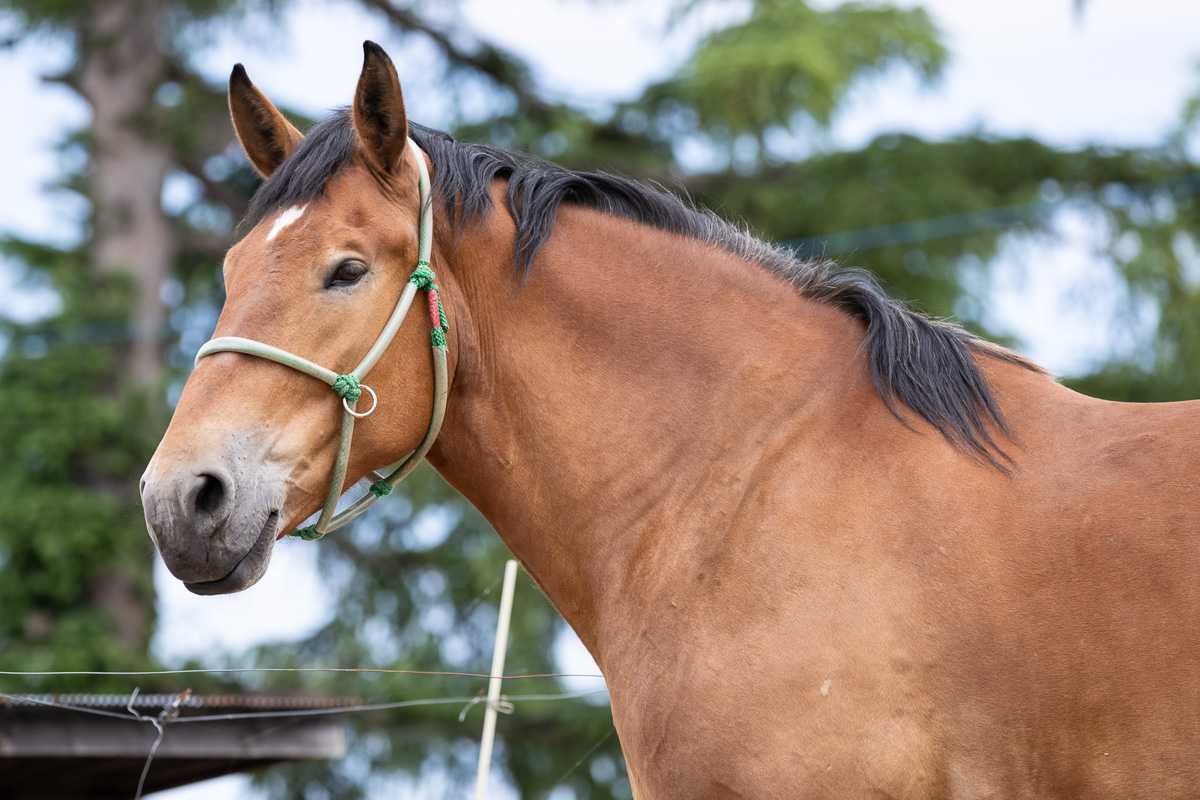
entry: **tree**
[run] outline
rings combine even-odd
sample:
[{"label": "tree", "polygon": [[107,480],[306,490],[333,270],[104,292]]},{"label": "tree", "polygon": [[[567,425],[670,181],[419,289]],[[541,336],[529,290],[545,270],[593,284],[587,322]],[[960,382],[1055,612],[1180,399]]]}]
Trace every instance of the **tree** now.
[{"label": "tree", "polygon": [[[5,651],[30,664],[47,652],[68,652],[91,664],[126,666],[144,659],[151,629],[150,546],[138,535],[138,505],[131,478],[150,438],[131,424],[136,419],[162,419],[162,403],[151,399],[161,380],[166,313],[158,297],[174,256],[175,240],[158,200],[170,160],[163,141],[149,133],[153,93],[162,82],[166,64],[160,34],[166,3],[117,2],[78,7],[53,2],[16,4],[12,10],[24,26],[70,29],[77,55],[69,70],[52,78],[73,88],[93,110],[90,134],[73,143],[88,152],[88,171],[73,178],[93,202],[87,243],[71,252],[9,241],[6,250],[50,278],[62,301],[62,313],[54,320],[11,330],[10,352],[3,363],[3,406],[18,413],[6,417],[6,440],[16,444],[1,479],[5,489],[4,532],[9,573],[21,577],[4,582],[13,602],[6,603],[2,639],[21,643]],[[39,536],[39,529],[52,520],[68,529],[67,535]],[[61,336],[76,340],[65,348]]]}]

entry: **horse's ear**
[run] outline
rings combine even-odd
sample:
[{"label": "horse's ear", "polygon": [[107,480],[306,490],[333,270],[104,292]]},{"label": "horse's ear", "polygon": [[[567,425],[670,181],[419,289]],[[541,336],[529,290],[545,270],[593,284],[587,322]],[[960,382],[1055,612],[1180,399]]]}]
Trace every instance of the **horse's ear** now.
[{"label": "horse's ear", "polygon": [[237,137],[248,159],[259,174],[265,178],[269,177],[298,146],[303,136],[251,82],[243,66],[237,63],[230,76],[228,98],[231,117]]},{"label": "horse's ear", "polygon": [[353,123],[367,156],[376,167],[386,172],[393,172],[399,165],[408,137],[407,118],[397,72],[391,60],[382,48],[373,42],[367,40],[364,44],[364,61],[353,104]]}]

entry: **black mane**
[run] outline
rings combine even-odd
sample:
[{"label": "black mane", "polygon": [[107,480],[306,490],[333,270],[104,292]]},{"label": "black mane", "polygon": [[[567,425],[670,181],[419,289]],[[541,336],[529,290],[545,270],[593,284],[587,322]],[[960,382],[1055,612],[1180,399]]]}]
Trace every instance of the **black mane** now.
[{"label": "black mane", "polygon": [[[507,209],[516,223],[515,268],[525,274],[554,229],[557,208],[564,203],[579,205],[714,244],[783,277],[805,296],[834,306],[865,323],[869,367],[875,388],[893,414],[903,420],[902,406],[909,408],[951,441],[998,467],[1008,458],[992,437],[989,427],[1008,435],[1005,419],[974,357],[980,354],[1037,369],[1019,356],[980,339],[960,327],[916,313],[885,294],[873,275],[861,269],[840,269],[830,262],[800,260],[794,253],[763,242],[706,210],[698,209],[664,190],[624,177],[597,171],[572,171],[537,158],[482,144],[459,143],[446,133],[410,123],[410,136],[431,157],[435,194],[456,231],[482,220],[493,208],[489,189],[494,179],[507,180]],[[356,138],[348,108],[338,110],[308,132],[297,150],[255,193],[240,228],[247,231],[275,210],[307,202],[321,195],[330,179],[352,161]]]}]

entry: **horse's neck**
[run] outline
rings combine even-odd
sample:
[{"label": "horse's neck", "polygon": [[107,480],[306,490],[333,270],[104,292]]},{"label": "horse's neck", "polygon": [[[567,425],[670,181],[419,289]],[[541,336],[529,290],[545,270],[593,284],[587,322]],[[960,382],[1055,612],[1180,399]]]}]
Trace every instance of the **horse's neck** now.
[{"label": "horse's neck", "polygon": [[604,622],[673,579],[671,563],[717,545],[721,525],[728,525],[760,458],[807,425],[819,425],[831,407],[863,389],[863,368],[856,354],[862,335],[859,325],[836,311],[800,297],[777,277],[714,247],[586,210],[562,209],[555,231],[523,285],[512,276],[511,222],[497,221],[458,249],[447,294],[460,327],[457,333],[458,361],[446,424],[430,459],[437,468],[479,508],[602,662]]}]

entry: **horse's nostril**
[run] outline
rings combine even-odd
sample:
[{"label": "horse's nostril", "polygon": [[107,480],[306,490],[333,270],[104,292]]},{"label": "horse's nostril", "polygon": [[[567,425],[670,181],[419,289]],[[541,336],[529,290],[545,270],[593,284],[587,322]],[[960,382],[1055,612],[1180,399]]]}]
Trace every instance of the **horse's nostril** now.
[{"label": "horse's nostril", "polygon": [[212,514],[221,508],[226,494],[226,488],[224,482],[216,476],[206,473],[198,476],[201,482],[200,488],[195,495],[195,507],[198,512],[205,514]]}]

